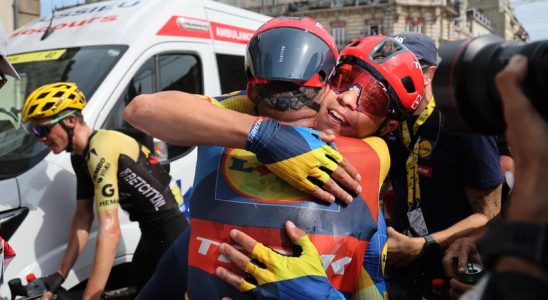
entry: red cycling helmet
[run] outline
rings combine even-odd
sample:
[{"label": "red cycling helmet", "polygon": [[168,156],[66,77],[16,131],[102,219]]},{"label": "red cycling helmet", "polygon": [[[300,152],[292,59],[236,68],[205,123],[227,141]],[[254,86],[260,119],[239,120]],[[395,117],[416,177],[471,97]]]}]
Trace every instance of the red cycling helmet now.
[{"label": "red cycling helmet", "polygon": [[[422,70],[414,54],[399,42],[397,40],[381,35],[360,38],[344,48],[340,54],[339,65],[346,64],[356,65],[364,69],[373,75],[375,79],[382,83],[386,89],[390,100],[391,107],[405,114],[410,114],[414,113],[423,99],[424,83]],[[387,42],[392,42],[393,44],[388,50],[382,46]]]},{"label": "red cycling helmet", "polygon": [[249,41],[246,51],[245,66],[248,79],[247,89],[250,93],[254,84],[264,84],[273,81],[288,81],[301,86],[314,87],[323,87],[326,83],[328,77],[337,63],[338,54],[334,38],[316,21],[309,17],[282,17],[272,18],[257,30]]}]

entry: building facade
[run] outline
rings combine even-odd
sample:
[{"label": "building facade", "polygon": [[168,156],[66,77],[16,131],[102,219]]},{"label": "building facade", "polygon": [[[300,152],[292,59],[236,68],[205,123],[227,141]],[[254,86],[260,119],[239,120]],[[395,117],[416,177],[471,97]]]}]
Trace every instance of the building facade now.
[{"label": "building facade", "polygon": [[474,8],[490,20],[495,34],[496,34],[502,37],[506,40],[518,40],[525,41],[529,40],[529,35],[521,23],[517,19],[513,8],[509,0],[469,0],[470,6]]},{"label": "building facade", "polygon": [[[407,31],[421,32],[433,38],[438,45],[443,42],[492,33],[498,34],[509,40],[526,40],[528,36],[522,25],[518,22],[507,0],[484,0],[480,1],[464,0],[312,0],[308,1],[272,0],[221,0],[221,2],[241,7],[272,16],[286,15],[293,16],[309,16],[314,18],[329,29],[336,41],[339,48],[362,36],[381,34],[389,35],[400,32]],[[480,8],[477,3],[484,4]],[[501,10],[498,6],[506,8]]]},{"label": "building facade", "polygon": [[20,27],[38,17],[40,13],[40,0],[2,0],[0,3],[0,21],[8,34],[15,29]]}]

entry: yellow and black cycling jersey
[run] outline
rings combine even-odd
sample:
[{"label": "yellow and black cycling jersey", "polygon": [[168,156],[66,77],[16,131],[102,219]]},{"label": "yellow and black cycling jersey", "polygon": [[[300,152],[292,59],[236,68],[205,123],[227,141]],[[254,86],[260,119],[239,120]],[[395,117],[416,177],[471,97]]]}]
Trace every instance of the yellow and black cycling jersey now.
[{"label": "yellow and black cycling jersey", "polygon": [[181,197],[176,188],[170,188],[171,179],[167,167],[161,165],[148,148],[140,144],[132,138],[120,132],[108,130],[97,130],[89,138],[88,145],[82,155],[72,154],[72,164],[77,177],[77,199],[88,199],[95,196],[95,205],[98,212],[116,208],[118,204],[125,210],[129,212],[130,219],[142,223],[154,222],[163,219],[168,216],[178,213],[178,199]]}]

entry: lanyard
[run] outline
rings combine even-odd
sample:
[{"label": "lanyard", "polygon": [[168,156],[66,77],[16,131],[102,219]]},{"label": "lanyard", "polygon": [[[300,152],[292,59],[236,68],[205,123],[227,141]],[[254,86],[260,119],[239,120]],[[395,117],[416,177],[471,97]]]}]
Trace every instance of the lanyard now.
[{"label": "lanyard", "polygon": [[[420,135],[416,140],[406,162],[407,178],[407,200],[409,207],[412,207],[414,203],[419,203],[421,198],[420,192],[418,163],[419,153]],[[418,117],[413,126],[413,135],[416,135],[419,128],[432,114],[436,105],[434,98],[432,98],[426,108]],[[407,122],[405,120],[402,124],[402,128],[403,142],[408,149],[410,148],[411,140],[411,136]]]}]

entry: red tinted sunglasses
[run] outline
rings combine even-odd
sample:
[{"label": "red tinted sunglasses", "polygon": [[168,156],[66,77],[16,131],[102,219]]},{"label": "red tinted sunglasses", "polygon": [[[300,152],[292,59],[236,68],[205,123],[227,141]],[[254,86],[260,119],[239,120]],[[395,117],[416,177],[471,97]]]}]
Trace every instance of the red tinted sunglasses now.
[{"label": "red tinted sunglasses", "polygon": [[381,83],[375,79],[371,73],[360,67],[349,64],[344,64],[337,67],[328,80],[331,89],[338,93],[342,93],[347,91],[354,87],[359,88],[359,93],[356,102],[358,111],[370,115],[378,117],[384,117],[388,114],[389,98],[387,91]]}]

